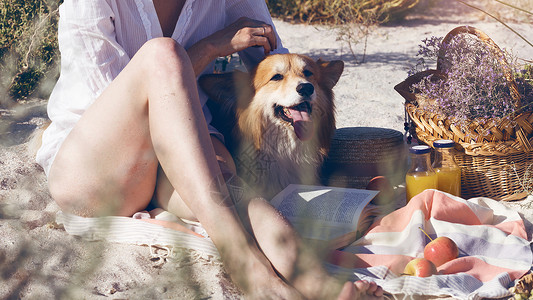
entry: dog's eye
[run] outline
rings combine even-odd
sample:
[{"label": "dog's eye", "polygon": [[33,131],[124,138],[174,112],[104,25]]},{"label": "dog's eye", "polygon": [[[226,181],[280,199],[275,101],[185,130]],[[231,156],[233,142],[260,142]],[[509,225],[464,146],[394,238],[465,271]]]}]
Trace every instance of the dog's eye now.
[{"label": "dog's eye", "polygon": [[271,79],[271,81],[279,81],[283,79],[284,78],[282,74],[275,74]]},{"label": "dog's eye", "polygon": [[308,70],[304,70],[303,73],[305,77],[309,77],[313,75],[313,72],[312,72]]}]

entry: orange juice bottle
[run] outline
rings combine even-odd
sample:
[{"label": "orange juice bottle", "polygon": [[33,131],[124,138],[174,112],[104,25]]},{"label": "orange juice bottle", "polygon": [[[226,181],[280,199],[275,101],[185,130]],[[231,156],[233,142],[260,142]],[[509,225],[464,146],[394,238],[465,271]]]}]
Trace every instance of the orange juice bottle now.
[{"label": "orange juice bottle", "polygon": [[437,189],[438,185],[437,176],[431,165],[430,158],[431,147],[424,145],[417,145],[419,146],[414,146],[409,149],[411,160],[411,166],[406,175],[406,198],[408,203],[411,198],[417,195],[427,189]]},{"label": "orange juice bottle", "polygon": [[438,189],[456,196],[460,196],[461,184],[461,171],[454,159],[453,150],[455,143],[451,140],[437,140],[432,144],[436,151],[435,154],[435,159],[432,166],[437,174],[438,180]]}]

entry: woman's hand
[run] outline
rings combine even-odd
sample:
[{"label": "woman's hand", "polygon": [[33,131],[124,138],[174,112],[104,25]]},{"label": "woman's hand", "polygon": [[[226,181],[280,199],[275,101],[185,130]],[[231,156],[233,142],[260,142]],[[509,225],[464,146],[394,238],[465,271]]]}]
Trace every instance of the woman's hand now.
[{"label": "woman's hand", "polygon": [[207,42],[215,49],[217,50],[216,55],[218,57],[227,56],[250,47],[263,47],[266,55],[277,47],[276,42],[276,37],[272,26],[263,22],[243,17],[238,20],[229,26],[204,39]]},{"label": "woman's hand", "polygon": [[192,46],[187,50],[197,76],[211,61],[219,57],[227,56],[250,47],[263,47],[265,55],[277,48],[277,40],[272,26],[266,23],[248,18],[242,17],[232,24],[225,28],[201,40]]}]

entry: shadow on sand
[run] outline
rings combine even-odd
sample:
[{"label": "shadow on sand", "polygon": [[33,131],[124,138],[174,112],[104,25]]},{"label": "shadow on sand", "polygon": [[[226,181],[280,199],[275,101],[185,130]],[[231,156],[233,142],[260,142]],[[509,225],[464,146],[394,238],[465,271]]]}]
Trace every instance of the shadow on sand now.
[{"label": "shadow on sand", "polygon": [[33,100],[28,103],[18,105],[14,108],[6,109],[0,109],[0,146],[7,147],[18,145],[25,143],[36,128],[42,125],[45,119],[47,119],[46,106],[46,100]]}]

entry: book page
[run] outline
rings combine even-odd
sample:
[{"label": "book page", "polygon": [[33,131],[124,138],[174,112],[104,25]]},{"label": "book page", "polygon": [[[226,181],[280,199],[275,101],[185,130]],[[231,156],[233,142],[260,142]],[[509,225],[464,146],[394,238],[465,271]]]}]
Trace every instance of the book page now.
[{"label": "book page", "polygon": [[358,223],[359,216],[365,207],[379,192],[377,191],[343,188],[320,186],[298,185],[290,185],[271,200],[271,204],[279,210],[298,230],[313,231],[306,234],[301,231],[302,236],[311,235],[315,238],[334,237],[356,230]]}]

